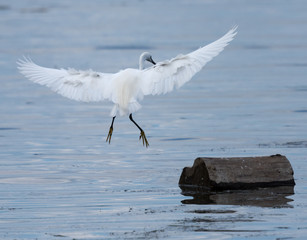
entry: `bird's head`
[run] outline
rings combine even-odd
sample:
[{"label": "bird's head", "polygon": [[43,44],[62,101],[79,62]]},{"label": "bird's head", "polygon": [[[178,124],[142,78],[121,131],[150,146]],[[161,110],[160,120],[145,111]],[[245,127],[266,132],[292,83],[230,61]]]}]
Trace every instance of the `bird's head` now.
[{"label": "bird's head", "polygon": [[141,54],[139,61],[139,68],[142,69],[143,69],[143,64],[144,66],[145,61],[147,61],[155,65],[156,64],[152,58],[151,54],[149,52],[145,52]]}]

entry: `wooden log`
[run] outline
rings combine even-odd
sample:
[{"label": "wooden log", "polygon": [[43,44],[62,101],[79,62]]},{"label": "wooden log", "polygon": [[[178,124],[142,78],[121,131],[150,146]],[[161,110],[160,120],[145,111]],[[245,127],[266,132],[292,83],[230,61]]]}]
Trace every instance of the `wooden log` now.
[{"label": "wooden log", "polygon": [[221,158],[196,158],[192,167],[185,167],[182,172],[179,182],[179,185],[182,190],[199,190],[204,191],[234,189],[249,189],[261,187],[286,186],[294,186],[295,184],[293,177],[293,170],[288,159],[284,156],[277,154],[277,155],[258,157],[243,157]]}]

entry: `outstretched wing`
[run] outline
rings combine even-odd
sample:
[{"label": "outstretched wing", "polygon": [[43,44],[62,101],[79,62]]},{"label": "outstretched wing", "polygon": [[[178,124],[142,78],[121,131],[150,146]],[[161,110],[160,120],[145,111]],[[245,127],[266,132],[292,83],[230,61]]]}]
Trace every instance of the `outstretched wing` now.
[{"label": "outstretched wing", "polygon": [[142,84],[141,88],[144,95],[149,95],[164,94],[171,91],[176,87],[177,88],[181,87],[184,83],[188,82],[192,77],[204,67],[206,63],[210,61],[214,57],[218,55],[228,44],[233,39],[236,34],[237,27],[235,27],[232,29],[222,37],[214,42],[199,49],[186,55],[180,55],[170,60],[158,63],[154,66],[150,68],[143,70],[142,75]]},{"label": "outstretched wing", "polygon": [[94,101],[101,101],[105,99],[112,100],[112,80],[115,74],[107,74],[103,73],[95,72],[91,70],[85,71],[80,71],[73,69],[57,69],[47,68],[39,66],[34,63],[29,59],[26,58],[17,62],[19,66],[18,68],[22,74],[30,80],[36,83],[50,87],[54,91],[66,97],[74,100],[87,102]]}]

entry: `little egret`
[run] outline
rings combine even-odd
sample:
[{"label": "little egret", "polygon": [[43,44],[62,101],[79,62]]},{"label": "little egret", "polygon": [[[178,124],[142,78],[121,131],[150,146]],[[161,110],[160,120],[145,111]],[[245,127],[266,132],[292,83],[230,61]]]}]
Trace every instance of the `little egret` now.
[{"label": "little egret", "polygon": [[[133,113],[139,110],[141,106],[138,101],[143,99],[144,95],[155,95],[164,94],[171,91],[175,88],[180,88],[183,84],[187,82],[209,62],[214,57],[218,55],[233,39],[236,34],[237,27],[234,27],[221,38],[197,50],[185,55],[179,55],[173,59],[155,63],[152,58],[151,54],[147,52],[141,54],[139,61],[139,69],[134,69],[128,68],[113,74],[97,72],[91,70],[83,71],[72,69],[55,69],[42,67],[37,65],[31,60],[26,58],[18,61],[18,68],[23,75],[33,82],[49,87],[54,91],[68,98],[79,101],[90,102],[96,102],[104,100],[108,100],[113,102],[114,106],[111,111],[112,121],[106,141],[110,143],[113,131],[113,124],[118,112],[120,116],[129,115],[129,119],[133,122],[140,131],[140,139],[147,148],[149,145],[145,133],[141,127],[136,123],[132,117]],[[151,62],[154,66],[144,69],[144,65],[145,61]]]}]

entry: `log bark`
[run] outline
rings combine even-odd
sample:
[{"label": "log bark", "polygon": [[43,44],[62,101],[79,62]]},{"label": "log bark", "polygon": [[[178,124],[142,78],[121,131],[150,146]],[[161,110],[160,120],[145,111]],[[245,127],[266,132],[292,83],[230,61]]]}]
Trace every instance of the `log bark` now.
[{"label": "log bark", "polygon": [[243,157],[221,158],[196,158],[192,167],[185,167],[182,172],[179,182],[179,185],[182,190],[199,190],[204,191],[234,189],[249,189],[261,187],[286,186],[294,186],[295,184],[293,177],[293,169],[288,159],[284,156],[277,154],[277,155],[257,157]]}]

